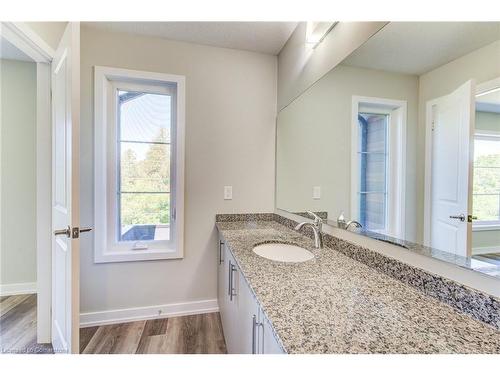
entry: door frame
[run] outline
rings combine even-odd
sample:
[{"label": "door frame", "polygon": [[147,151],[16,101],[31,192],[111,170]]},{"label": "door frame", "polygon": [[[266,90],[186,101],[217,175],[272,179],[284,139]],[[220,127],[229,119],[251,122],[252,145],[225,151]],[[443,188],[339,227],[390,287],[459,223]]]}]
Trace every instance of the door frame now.
[{"label": "door frame", "polygon": [[55,52],[39,35],[23,22],[0,22],[0,34],[11,43],[36,62],[36,83],[37,87],[36,110],[36,239],[37,295],[37,343],[51,343],[52,263],[52,236],[51,215],[52,163],[51,153],[52,149],[51,82],[51,62],[54,56]]}]

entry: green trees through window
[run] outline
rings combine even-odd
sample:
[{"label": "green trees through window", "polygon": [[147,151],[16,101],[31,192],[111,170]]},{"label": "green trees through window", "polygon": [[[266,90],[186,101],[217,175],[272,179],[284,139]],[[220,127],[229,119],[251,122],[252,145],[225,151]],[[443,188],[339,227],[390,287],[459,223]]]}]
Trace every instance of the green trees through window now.
[{"label": "green trees through window", "polygon": [[135,95],[126,91],[120,106],[120,139],[119,143],[120,151],[120,180],[118,196],[120,209],[121,236],[123,240],[147,240],[158,239],[155,234],[156,226],[164,226],[170,224],[170,192],[171,180],[170,162],[171,156],[170,133],[170,97],[165,95],[147,94],[139,93]]},{"label": "green trees through window", "polygon": [[492,136],[491,140],[481,138],[475,140],[475,151],[473,189],[473,212],[479,221],[496,221],[500,220],[500,140],[495,140]]}]

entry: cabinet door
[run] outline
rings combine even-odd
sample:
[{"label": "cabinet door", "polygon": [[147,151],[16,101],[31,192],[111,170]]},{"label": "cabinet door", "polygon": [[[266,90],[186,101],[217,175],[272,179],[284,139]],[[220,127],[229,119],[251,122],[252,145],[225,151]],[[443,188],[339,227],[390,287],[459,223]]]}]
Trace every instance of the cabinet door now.
[{"label": "cabinet door", "polygon": [[274,337],[270,324],[264,316],[247,283],[230,252],[220,236],[219,238],[217,262],[218,272],[218,299],[219,307],[227,351],[231,354],[250,354],[254,352],[258,354],[274,354],[283,353],[280,346]]},{"label": "cabinet door", "polygon": [[265,315],[260,310],[261,333],[260,338],[261,342],[259,344],[262,354],[285,354],[281,347],[274,335],[271,325]]},{"label": "cabinet door", "polygon": [[258,329],[259,307],[244,277],[238,269],[238,294],[236,299],[237,309],[237,326],[236,330],[237,334],[237,352],[241,354],[247,354],[258,353]]},{"label": "cabinet door", "polygon": [[236,263],[230,253],[229,249],[225,248],[225,254],[226,260],[224,265],[225,271],[224,277],[227,279],[226,290],[225,320],[223,323],[223,327],[227,350],[229,354],[234,354],[238,353],[238,311],[237,307],[238,295],[238,275]]}]

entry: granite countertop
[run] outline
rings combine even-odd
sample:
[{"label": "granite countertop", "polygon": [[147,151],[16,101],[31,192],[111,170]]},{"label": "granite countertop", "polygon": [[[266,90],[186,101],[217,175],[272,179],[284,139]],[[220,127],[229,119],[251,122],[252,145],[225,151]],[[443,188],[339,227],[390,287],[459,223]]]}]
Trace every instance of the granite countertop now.
[{"label": "granite countertop", "polygon": [[[274,333],[286,353],[500,353],[500,331],[455,310],[450,306],[424,294],[414,288],[329,248],[314,249],[312,240],[274,221],[239,221],[235,222],[218,222],[217,226],[234,258],[274,329]],[[253,253],[252,249],[256,244],[273,241],[297,244],[314,252],[315,259],[302,263],[285,263],[268,260]]]}]

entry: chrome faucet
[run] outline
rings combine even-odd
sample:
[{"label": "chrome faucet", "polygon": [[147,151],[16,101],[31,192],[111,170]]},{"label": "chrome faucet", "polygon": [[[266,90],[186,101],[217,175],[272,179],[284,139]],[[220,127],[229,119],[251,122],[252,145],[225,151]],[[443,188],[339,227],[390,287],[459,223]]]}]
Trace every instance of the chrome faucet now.
[{"label": "chrome faucet", "polygon": [[347,222],[345,226],[345,229],[348,230],[351,225],[358,228],[362,228],[362,226],[359,222],[354,220],[351,220]]},{"label": "chrome faucet", "polygon": [[315,247],[319,249],[324,247],[323,246],[322,227],[323,221],[319,216],[312,212],[308,211],[307,212],[308,214],[314,218],[314,222],[303,222],[298,224],[295,228],[295,230],[299,231],[302,227],[306,226],[310,226],[314,233]]}]

